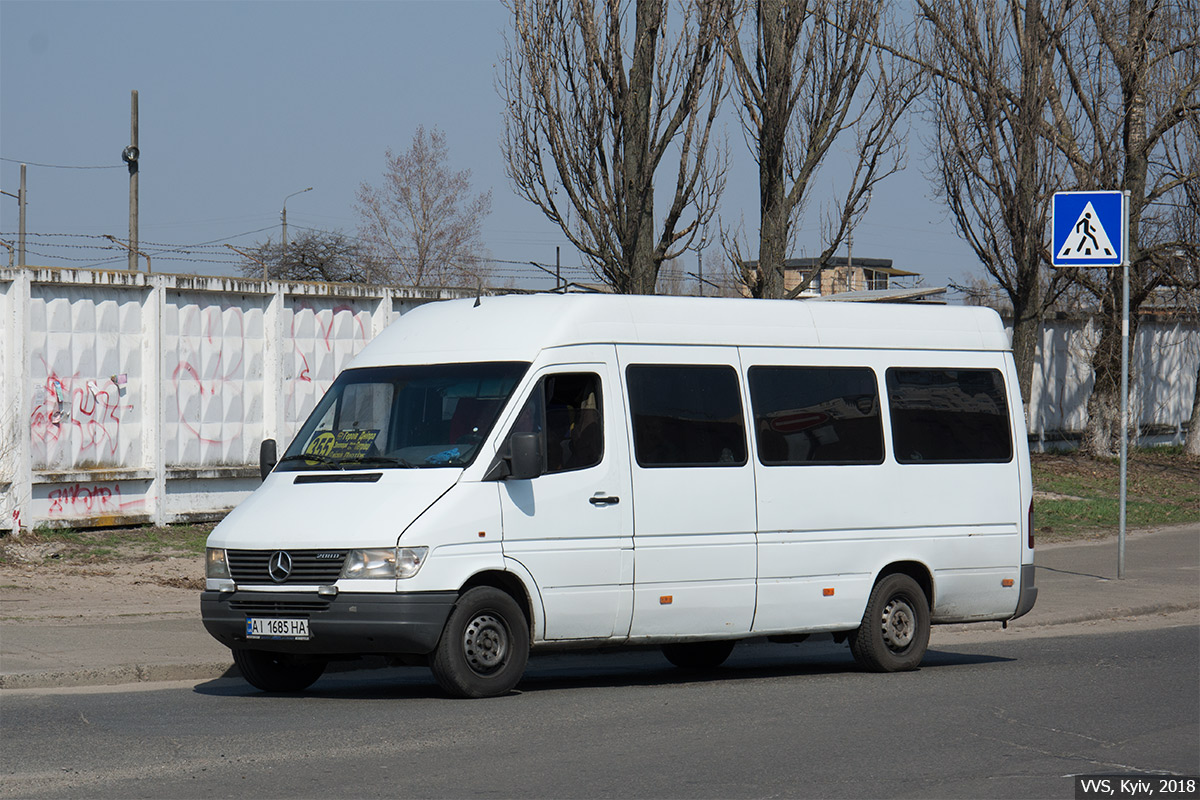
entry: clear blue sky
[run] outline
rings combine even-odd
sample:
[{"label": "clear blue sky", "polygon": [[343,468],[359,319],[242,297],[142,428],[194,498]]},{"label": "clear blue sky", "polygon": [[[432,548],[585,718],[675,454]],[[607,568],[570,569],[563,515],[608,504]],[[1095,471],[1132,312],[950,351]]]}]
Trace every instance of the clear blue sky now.
[{"label": "clear blue sky", "polygon": [[[106,243],[95,235],[128,235],[128,175],[119,157],[130,136],[130,90],[140,92],[140,239],[155,250],[154,271],[233,275],[234,255],[220,246],[198,248],[211,256],[174,260],[168,246],[228,242],[242,248],[278,235],[284,197],[311,185],[314,190],[288,200],[289,233],[301,227],[355,231],[354,194],[361,183],[381,180],[385,149],[405,150],[419,124],[446,132],[452,168],[471,170],[474,188],[493,191],[493,211],[483,225],[483,238],[496,260],[553,263],[555,245],[563,246],[563,264],[578,267],[582,260],[537,208],[515,195],[505,175],[499,145],[503,119],[494,81],[509,17],[499,2],[26,2],[0,1],[0,158],[0,190],[17,194],[19,161],[27,162],[29,234],[74,234],[69,238],[28,237],[29,265],[126,265],[122,254],[94,249]],[[942,285],[982,272],[924,178],[923,123],[914,121],[907,169],[876,190],[871,211],[854,236],[855,257],[892,257],[896,266],[924,274],[926,285]],[[757,231],[757,174],[731,103],[722,115],[734,163],[720,214],[727,223],[744,217],[748,231]],[[836,167],[824,172],[801,228],[798,256],[818,252],[821,206],[839,187]],[[17,201],[0,196],[0,231],[12,242],[18,227]],[[116,167],[109,169],[58,169],[34,164]],[[533,268],[500,265],[528,276]],[[684,262],[694,270],[695,253]]]}]

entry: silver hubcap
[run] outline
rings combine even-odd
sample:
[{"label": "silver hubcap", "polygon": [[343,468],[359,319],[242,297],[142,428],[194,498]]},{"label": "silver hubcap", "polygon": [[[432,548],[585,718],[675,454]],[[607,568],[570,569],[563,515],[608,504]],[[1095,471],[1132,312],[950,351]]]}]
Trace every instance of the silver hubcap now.
[{"label": "silver hubcap", "polygon": [[912,640],[915,633],[915,623],[916,615],[912,607],[903,598],[893,598],[884,609],[882,617],[882,632],[884,643],[890,650],[897,651],[901,650],[908,646]]},{"label": "silver hubcap", "polygon": [[509,647],[509,638],[507,628],[499,618],[491,614],[480,614],[469,622],[464,635],[464,651],[468,665],[478,674],[484,675],[497,670],[504,664]]}]

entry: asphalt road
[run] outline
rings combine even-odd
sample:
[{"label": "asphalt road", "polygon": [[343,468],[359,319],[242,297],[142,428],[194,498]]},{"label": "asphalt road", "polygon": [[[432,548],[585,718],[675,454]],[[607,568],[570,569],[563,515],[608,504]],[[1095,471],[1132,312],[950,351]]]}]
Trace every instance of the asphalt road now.
[{"label": "asphalt road", "polygon": [[723,669],[705,676],[683,677],[655,652],[553,656],[534,660],[518,692],[502,698],[472,701],[444,700],[425,669],[404,669],[325,676],[305,695],[265,696],[236,680],[107,689],[15,691],[0,696],[0,797],[633,797],[1074,797],[1071,775],[1135,771],[1200,773],[1200,627],[1188,625],[1107,633],[956,643],[934,647],[917,673],[873,675],[858,672],[845,648],[818,641],[797,645],[742,645]]}]

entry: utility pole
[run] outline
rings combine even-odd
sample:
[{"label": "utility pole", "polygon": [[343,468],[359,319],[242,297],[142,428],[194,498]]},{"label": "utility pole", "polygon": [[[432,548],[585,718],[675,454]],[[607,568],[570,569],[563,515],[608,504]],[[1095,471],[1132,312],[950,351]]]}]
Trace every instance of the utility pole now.
[{"label": "utility pole", "polygon": [[[20,180],[18,194],[14,195],[9,192],[0,191],[0,193],[13,198],[17,200],[19,205],[18,262],[18,266],[25,267],[26,215],[26,164],[21,163],[20,168]],[[13,249],[8,244],[4,245],[10,249],[10,268],[12,265]]]},{"label": "utility pole", "polygon": [[845,278],[846,282],[846,291],[854,291],[854,280],[852,254],[853,234],[853,226],[851,226],[848,232],[847,239],[847,269]]},{"label": "utility pole", "polygon": [[556,292],[565,293],[565,287],[560,288],[561,286],[561,274],[560,251],[560,247],[556,245],[556,268],[555,272],[556,278]]},{"label": "utility pole", "polygon": [[700,245],[697,250],[698,268],[697,277],[699,285],[699,293],[702,298],[704,295],[704,288],[705,282],[703,276],[702,252],[705,244],[705,237],[701,236]]},{"label": "utility pole", "polygon": [[18,250],[18,265],[23,268],[26,264],[26,218],[27,200],[26,177],[26,164],[22,163],[20,167],[20,177],[18,203],[19,201],[19,227]]},{"label": "utility pole", "polygon": [[129,199],[129,245],[128,269],[132,272],[138,269],[137,259],[139,250],[138,215],[139,198],[138,191],[138,160],[139,156],[138,135],[138,90],[131,90],[131,131],[130,144],[122,151],[122,159],[127,163],[130,178]]},{"label": "utility pole", "polygon": [[314,188],[310,186],[305,189],[295,192],[286,196],[283,202],[283,206],[281,215],[282,223],[282,256],[286,258],[286,252],[288,243],[287,232],[287,221],[286,202],[290,197],[310,191]]}]

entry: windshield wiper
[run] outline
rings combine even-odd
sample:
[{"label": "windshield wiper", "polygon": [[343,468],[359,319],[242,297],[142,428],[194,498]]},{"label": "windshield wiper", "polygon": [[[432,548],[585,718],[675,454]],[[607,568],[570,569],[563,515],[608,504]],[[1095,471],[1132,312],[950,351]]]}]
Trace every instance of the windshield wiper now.
[{"label": "windshield wiper", "polygon": [[342,469],[342,460],[331,458],[327,456],[313,453],[286,455],[277,462],[281,464],[292,461],[303,461],[331,466],[335,468]]},{"label": "windshield wiper", "polygon": [[360,458],[348,459],[343,459],[340,463],[344,465],[365,464],[388,465],[406,468],[416,468],[416,465],[402,458],[385,456],[365,456]]}]

